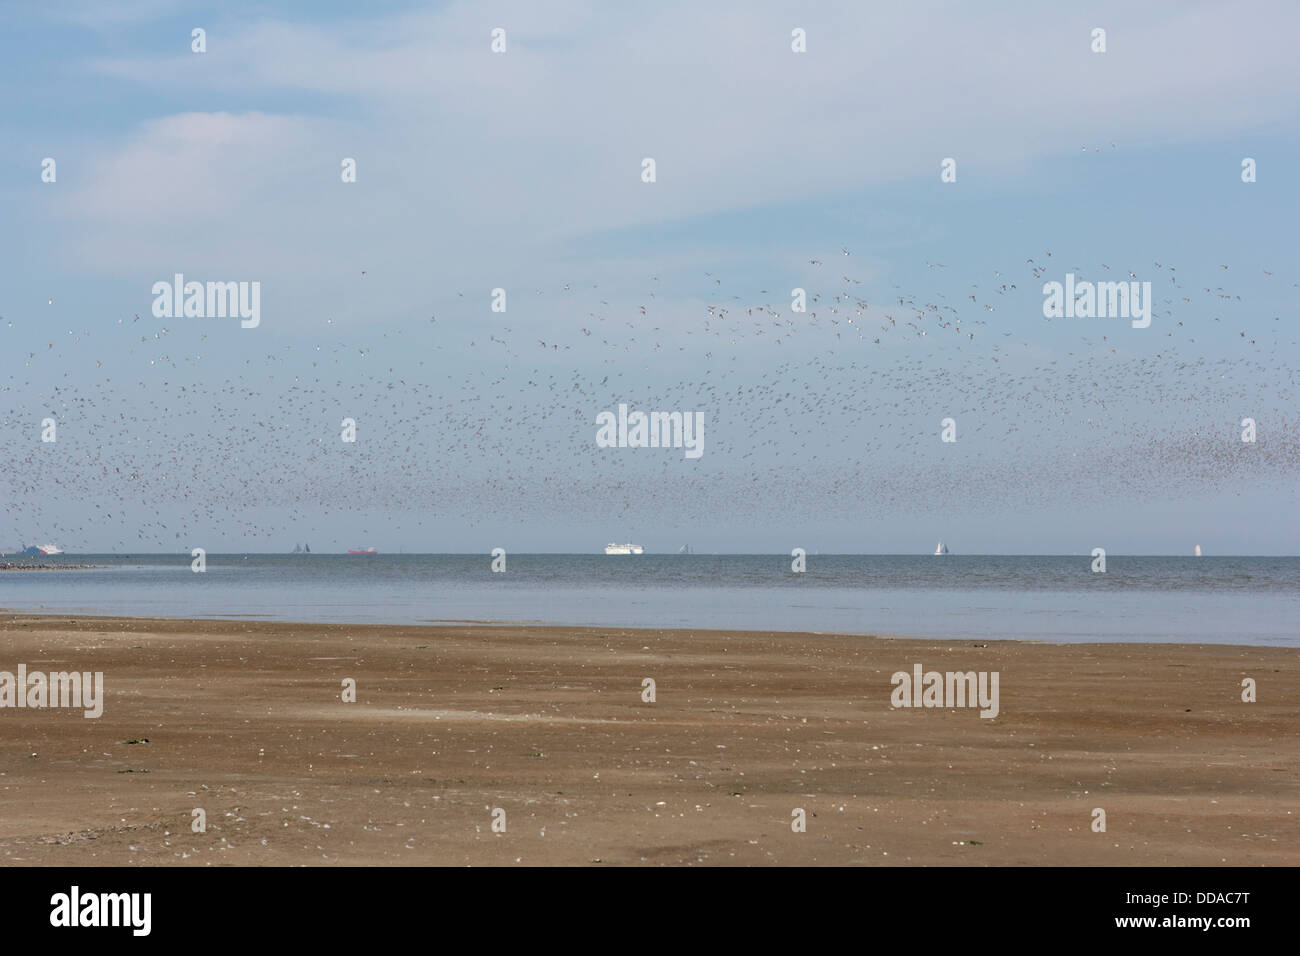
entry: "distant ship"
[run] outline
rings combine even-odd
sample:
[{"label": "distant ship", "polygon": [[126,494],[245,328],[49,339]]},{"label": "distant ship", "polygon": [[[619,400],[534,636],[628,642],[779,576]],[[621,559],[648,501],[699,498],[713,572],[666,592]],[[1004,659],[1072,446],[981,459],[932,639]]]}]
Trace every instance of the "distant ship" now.
[{"label": "distant ship", "polygon": [[1202,552],[1201,545],[1197,544],[1194,549],[1194,556],[1198,557],[1202,556]]},{"label": "distant ship", "polygon": [[693,550],[689,544],[685,544],[678,549],[678,554],[684,554],[689,555],[694,554]]},{"label": "distant ship", "polygon": [[6,552],[7,553],[25,557],[34,557],[64,554],[63,550],[52,544],[47,544],[36,546],[23,546],[19,550]]},{"label": "distant ship", "polygon": [[643,547],[635,544],[622,544],[610,543],[605,548],[605,554],[612,555],[643,554]]},{"label": "distant ship", "polygon": [[347,553],[350,555],[377,555],[378,553],[376,549],[372,547],[361,549],[350,549]]},{"label": "distant ship", "polygon": [[292,554],[311,554],[309,544],[303,545],[296,544]]},{"label": "distant ship", "polygon": [[936,555],[946,555],[950,553],[949,550],[942,540],[940,540],[934,553]]}]

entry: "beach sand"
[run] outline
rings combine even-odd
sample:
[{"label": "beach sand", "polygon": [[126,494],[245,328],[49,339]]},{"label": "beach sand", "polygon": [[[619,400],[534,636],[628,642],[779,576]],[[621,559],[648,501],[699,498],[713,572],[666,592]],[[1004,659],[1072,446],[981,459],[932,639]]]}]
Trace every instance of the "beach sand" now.
[{"label": "beach sand", "polygon": [[[0,708],[0,863],[8,865],[690,864],[1053,865],[1300,865],[1300,657],[1295,650],[1233,646],[1063,645],[803,634],[485,625],[398,627],[26,616],[0,615],[1,671],[103,671],[106,697],[102,718],[86,720],[80,710]],[[998,671],[1001,713],[987,720],[974,708],[892,708],[890,675],[919,663],[927,670]],[[1241,701],[1244,677],[1257,681],[1258,703]],[[356,703],[341,701],[343,679],[356,680]],[[193,809],[206,812],[206,833],[192,832]],[[655,680],[656,702],[642,702],[642,680]],[[1094,807],[1106,811],[1106,832],[1092,831]],[[795,808],[806,810],[806,833],[790,827]],[[504,810],[506,832],[492,832],[495,808]]]}]

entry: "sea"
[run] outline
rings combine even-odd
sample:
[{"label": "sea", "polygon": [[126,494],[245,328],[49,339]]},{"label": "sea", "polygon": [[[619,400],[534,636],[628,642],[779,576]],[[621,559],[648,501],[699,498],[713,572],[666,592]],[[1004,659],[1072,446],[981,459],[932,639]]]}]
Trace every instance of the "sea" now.
[{"label": "sea", "polygon": [[1107,555],[1105,572],[1092,571],[1092,556],[807,555],[805,572],[794,572],[790,555],[701,555],[507,554],[505,572],[493,572],[490,554],[308,555],[208,554],[204,573],[193,572],[189,553],[173,555],[66,555],[25,560],[46,564],[91,565],[77,570],[0,571],[0,609],[30,613],[393,624],[504,622],[659,628],[776,630],[972,639],[1015,639],[1051,642],[1179,642],[1300,647],[1300,557],[1171,557]]}]

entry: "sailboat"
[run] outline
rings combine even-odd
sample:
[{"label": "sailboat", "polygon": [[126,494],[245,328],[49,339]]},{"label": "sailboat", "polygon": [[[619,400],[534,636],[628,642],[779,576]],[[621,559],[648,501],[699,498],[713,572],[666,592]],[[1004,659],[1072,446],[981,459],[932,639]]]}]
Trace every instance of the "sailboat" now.
[{"label": "sailboat", "polygon": [[1198,543],[1194,549],[1194,556],[1201,557],[1202,555],[1202,551],[1201,547]]},{"label": "sailboat", "polygon": [[942,540],[940,540],[937,545],[934,555],[946,555],[950,553],[949,550]]}]

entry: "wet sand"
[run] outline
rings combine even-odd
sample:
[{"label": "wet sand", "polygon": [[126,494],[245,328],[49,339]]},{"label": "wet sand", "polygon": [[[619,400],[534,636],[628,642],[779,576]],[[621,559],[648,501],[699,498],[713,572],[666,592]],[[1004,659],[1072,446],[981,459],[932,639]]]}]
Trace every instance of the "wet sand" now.
[{"label": "wet sand", "polygon": [[[1083,645],[921,640],[839,635],[487,625],[400,627],[56,617],[0,614],[0,671],[103,671],[106,694],[102,718],[86,720],[80,710],[0,708],[0,864],[11,865],[719,865],[1224,865],[1300,865],[1300,655],[1296,650],[1214,645]],[[919,663],[928,671],[998,671],[1000,713],[987,720],[974,708],[893,708],[890,675]],[[1256,704],[1240,699],[1246,676],[1258,682]],[[340,699],[344,679],[356,680],[356,703]],[[806,810],[807,832],[792,832],[794,809]],[[1105,809],[1106,832],[1093,832],[1093,808]],[[206,813],[206,833],[192,832],[193,809]],[[646,677],[655,680],[656,702],[641,700]],[[505,833],[493,833],[493,810],[504,810]]]}]

